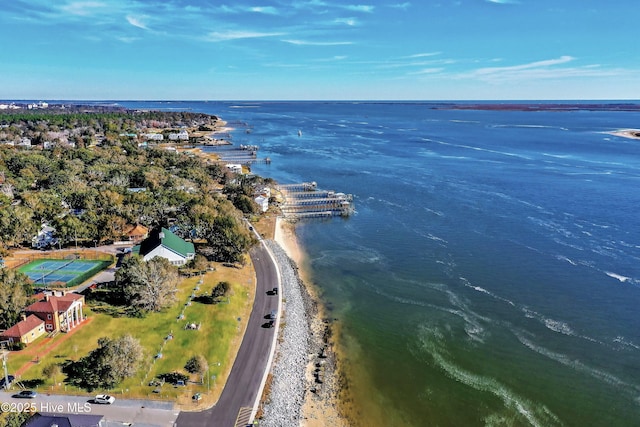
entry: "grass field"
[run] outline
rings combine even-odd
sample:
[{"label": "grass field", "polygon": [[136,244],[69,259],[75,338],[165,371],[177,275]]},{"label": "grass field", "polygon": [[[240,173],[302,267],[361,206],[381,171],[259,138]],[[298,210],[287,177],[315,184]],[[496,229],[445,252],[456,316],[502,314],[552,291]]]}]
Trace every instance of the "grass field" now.
[{"label": "grass field", "polygon": [[[255,294],[255,275],[252,265],[239,269],[216,265],[216,271],[183,280],[179,287],[178,302],[175,306],[162,312],[149,314],[144,318],[114,317],[85,308],[85,315],[92,317],[91,322],[84,326],[47,355],[38,357],[40,362],[32,367],[22,376],[22,380],[44,379],[41,390],[82,394],[86,392],[64,384],[62,375],[56,380],[44,377],[43,371],[48,365],[63,363],[66,359],[77,360],[97,347],[97,340],[102,336],[115,337],[130,334],[139,340],[145,351],[145,359],[136,376],[128,379],[109,392],[117,396],[139,398],[176,400],[186,406],[192,406],[191,397],[195,392],[201,392],[205,398],[198,405],[214,403],[219,396],[230,371],[244,332]],[[175,387],[166,383],[159,388],[147,385],[158,375],[175,371],[186,373],[183,368],[190,356],[202,354],[211,366],[207,377],[201,385],[195,375],[185,387]],[[220,281],[227,281],[232,285],[228,302],[211,305],[195,302],[185,305],[192,295],[210,294],[211,290]],[[11,373],[34,357],[27,350],[12,353],[8,364]],[[186,323],[200,324],[200,330],[185,330]],[[65,334],[60,334],[52,340],[61,339]],[[177,320],[182,312],[186,318]],[[154,357],[162,351],[162,358]],[[169,334],[173,334],[173,339],[166,339]],[[31,346],[38,345],[38,341]]]}]

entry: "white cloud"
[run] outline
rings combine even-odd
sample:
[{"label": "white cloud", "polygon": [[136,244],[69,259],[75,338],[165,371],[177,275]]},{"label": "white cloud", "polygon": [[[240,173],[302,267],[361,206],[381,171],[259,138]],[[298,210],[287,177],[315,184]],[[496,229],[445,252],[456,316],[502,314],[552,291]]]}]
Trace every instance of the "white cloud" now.
[{"label": "white cloud", "polygon": [[137,40],[139,40],[139,38],[135,37],[127,37],[121,36],[123,37],[116,37],[116,39],[124,43],[132,43]]},{"label": "white cloud", "polygon": [[539,68],[547,67],[566,63],[574,60],[576,58],[566,55],[559,58],[533,62],[519,65],[503,67],[493,67],[481,68],[475,71],[475,74],[480,75],[486,75],[516,71]]},{"label": "white cloud", "polygon": [[402,9],[406,10],[407,9],[411,6],[411,3],[407,2],[404,3],[399,4],[395,4],[388,6],[394,8]]},{"label": "white cloud", "polygon": [[369,13],[372,13],[375,7],[371,5],[347,5],[342,7],[346,8],[345,9],[353,11]]},{"label": "white cloud", "polygon": [[71,2],[66,5],[59,8],[64,11],[74,15],[85,16],[90,15],[98,9],[106,7],[104,3],[93,1],[81,1],[77,2]]},{"label": "white cloud", "polygon": [[358,21],[354,18],[336,18],[333,22],[335,23],[348,25],[349,26],[354,26],[358,25]]},{"label": "white cloud", "polygon": [[147,17],[135,17],[130,15],[126,17],[126,19],[129,23],[130,24],[135,27],[147,30],[149,30],[148,26],[142,21]]},{"label": "white cloud", "polygon": [[318,42],[301,40],[291,39],[285,39],[281,41],[288,43],[296,45],[300,45],[321,46],[331,46],[346,45],[350,45],[354,43],[352,42],[345,41],[335,42]]},{"label": "white cloud", "polygon": [[436,56],[441,54],[441,52],[430,52],[426,53],[420,53],[407,56],[403,57],[404,58],[420,58],[427,57]]},{"label": "white cloud", "polygon": [[244,31],[239,31],[229,30],[231,31],[219,32],[212,32],[208,34],[206,39],[209,41],[215,42],[233,40],[239,39],[258,38],[281,36],[285,34],[283,33],[272,32],[268,33],[264,32]]},{"label": "white cloud", "polygon": [[442,72],[445,68],[427,68],[412,72],[406,73],[409,75],[419,75],[430,74],[434,74]]},{"label": "white cloud", "polygon": [[272,15],[278,15],[279,11],[275,8],[270,6],[264,7],[257,6],[255,7],[251,7],[248,9],[252,12],[267,14]]},{"label": "white cloud", "polygon": [[515,0],[485,0],[488,2],[496,4],[516,4],[519,2]]},{"label": "white cloud", "polygon": [[570,67],[561,66],[577,59],[570,56],[563,56],[558,58],[505,67],[494,67],[480,68],[470,72],[451,75],[451,77],[461,79],[472,79],[494,84],[509,82],[511,85],[515,82],[531,82],[543,80],[555,80],[585,78],[598,78],[630,75],[630,71],[618,68],[604,68],[597,64],[591,64],[583,66],[574,66]]}]

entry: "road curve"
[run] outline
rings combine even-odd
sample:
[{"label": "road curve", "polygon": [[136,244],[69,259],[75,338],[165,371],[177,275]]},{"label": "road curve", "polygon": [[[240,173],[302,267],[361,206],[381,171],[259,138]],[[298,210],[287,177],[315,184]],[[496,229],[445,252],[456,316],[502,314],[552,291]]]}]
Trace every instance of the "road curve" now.
[{"label": "road curve", "polygon": [[261,242],[249,252],[256,272],[256,295],[246,331],[230,374],[218,403],[212,408],[199,412],[181,412],[176,421],[177,427],[235,427],[237,421],[239,426],[244,426],[249,419],[251,411],[246,408],[253,408],[267,366],[277,328],[263,327],[269,322],[265,317],[273,310],[278,310],[278,296],[266,294],[279,284],[276,265],[262,241]]}]

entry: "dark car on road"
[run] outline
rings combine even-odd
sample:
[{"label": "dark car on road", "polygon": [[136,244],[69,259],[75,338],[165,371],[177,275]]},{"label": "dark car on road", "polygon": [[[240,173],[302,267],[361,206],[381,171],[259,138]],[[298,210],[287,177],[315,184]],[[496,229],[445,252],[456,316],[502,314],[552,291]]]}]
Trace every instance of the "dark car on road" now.
[{"label": "dark car on road", "polygon": [[37,396],[37,392],[36,392],[32,390],[23,390],[18,393],[13,395],[12,397],[15,398],[34,398]]}]

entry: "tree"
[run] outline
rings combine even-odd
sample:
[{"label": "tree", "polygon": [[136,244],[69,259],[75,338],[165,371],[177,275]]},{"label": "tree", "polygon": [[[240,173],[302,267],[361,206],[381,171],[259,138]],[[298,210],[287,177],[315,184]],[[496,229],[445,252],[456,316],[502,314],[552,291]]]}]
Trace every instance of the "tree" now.
[{"label": "tree", "polygon": [[167,259],[158,256],[145,263],[140,257],[132,256],[123,264],[116,274],[116,279],[121,287],[125,302],[140,309],[150,311],[159,311],[175,303],[176,299],[177,286],[179,282],[179,278],[176,267],[171,264]]},{"label": "tree", "polygon": [[206,359],[201,355],[194,355],[189,359],[185,365],[185,370],[190,373],[194,374],[198,374],[202,376],[205,374],[208,369],[208,365]]},{"label": "tree", "polygon": [[229,283],[225,281],[220,281],[212,290],[211,295],[214,300],[218,298],[223,297],[227,295],[231,287]]},{"label": "tree", "polygon": [[191,261],[190,266],[193,270],[200,271],[205,271],[209,267],[209,263],[204,255],[196,254],[193,260]]},{"label": "tree", "polygon": [[51,364],[44,368],[43,373],[45,377],[53,379],[55,385],[56,384],[58,383],[57,379],[60,374],[62,373],[62,369],[60,365],[58,364]]},{"label": "tree", "polygon": [[128,377],[135,375],[137,370],[139,361],[141,361],[143,356],[143,349],[139,341],[130,335],[126,335],[118,339],[112,340],[105,338],[99,344],[107,347],[106,360],[110,367],[113,376],[119,382]]},{"label": "tree", "polygon": [[63,370],[67,375],[69,382],[74,385],[91,391],[98,388],[112,388],[126,378],[135,375],[143,356],[143,350],[138,340],[129,335],[114,339],[103,337],[98,340],[98,348],[76,362],[70,361],[64,365]]},{"label": "tree", "polygon": [[5,268],[0,270],[0,329],[8,329],[20,320],[20,314],[27,304],[28,298],[32,292],[28,277],[24,274],[14,269]]},{"label": "tree", "polygon": [[227,262],[236,262],[240,261],[243,252],[247,250],[251,242],[251,238],[247,233],[239,224],[237,220],[231,215],[224,214],[216,217],[210,225],[204,236],[210,248],[211,254],[216,261]]}]

